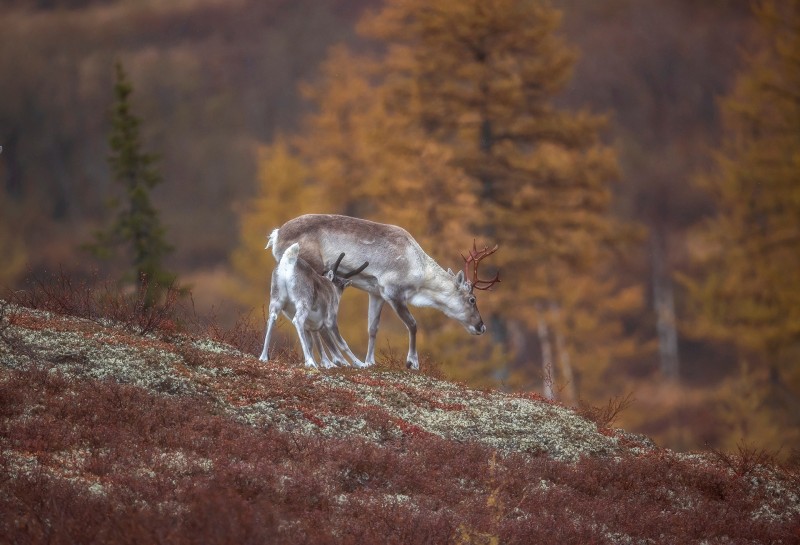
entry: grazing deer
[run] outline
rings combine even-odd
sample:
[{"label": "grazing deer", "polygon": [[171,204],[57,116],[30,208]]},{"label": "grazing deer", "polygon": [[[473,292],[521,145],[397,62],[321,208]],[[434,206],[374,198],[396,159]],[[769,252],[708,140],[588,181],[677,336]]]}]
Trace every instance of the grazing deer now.
[{"label": "grazing deer", "polygon": [[375,340],[384,303],[388,303],[407,327],[409,334],[409,348],[407,358],[407,368],[419,369],[416,341],[416,323],[407,305],[436,308],[449,317],[458,321],[472,334],[480,336],[486,329],[477,307],[473,289],[488,289],[500,280],[498,275],[487,281],[478,279],[478,265],[481,260],[496,251],[497,247],[478,251],[474,244],[465,261],[464,270],[455,274],[450,269],[445,270],[426,254],[410,234],[400,227],[346,216],[311,214],[292,219],[271,233],[267,247],[271,246],[276,260],[280,260],[289,247],[299,242],[301,246],[301,256],[315,271],[323,271],[336,257],[338,251],[346,252],[345,265],[352,267],[358,262],[367,261],[371,264],[369,270],[352,279],[353,286],[369,293],[368,330],[369,338],[365,364],[374,365]]},{"label": "grazing deer", "polygon": [[[259,359],[268,362],[271,333],[280,311],[290,318],[297,330],[304,356],[306,367],[317,368],[312,349],[316,345],[323,364],[327,368],[340,364],[346,364],[342,350],[358,368],[365,366],[352,352],[338,330],[337,318],[340,299],[343,291],[350,283],[350,278],[360,273],[368,266],[368,262],[363,263],[360,267],[346,274],[338,274],[338,268],[345,254],[341,253],[333,267],[324,275],[320,275],[300,257],[300,245],[296,242],[285,251],[273,273],[271,281],[269,315],[263,350]],[[333,361],[327,356],[326,349],[331,353]]]}]

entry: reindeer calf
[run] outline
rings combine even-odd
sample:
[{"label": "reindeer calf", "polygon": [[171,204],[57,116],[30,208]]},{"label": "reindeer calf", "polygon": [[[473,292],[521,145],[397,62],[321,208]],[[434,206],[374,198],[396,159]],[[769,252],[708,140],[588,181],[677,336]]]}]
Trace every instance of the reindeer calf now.
[{"label": "reindeer calf", "polygon": [[[354,355],[338,330],[337,318],[340,299],[344,288],[350,284],[349,278],[361,272],[367,267],[368,263],[347,274],[337,275],[337,269],[344,255],[342,252],[333,268],[324,275],[318,274],[309,264],[299,257],[300,247],[296,242],[285,251],[272,275],[270,294],[269,316],[263,349],[259,360],[268,362],[270,337],[279,312],[282,312],[291,319],[298,333],[305,360],[305,366],[317,368],[312,348],[316,345],[324,366],[328,368],[340,364],[347,364],[342,351],[349,357],[355,366],[364,368],[365,364]],[[326,347],[331,353],[333,360],[329,359],[325,351]]]}]

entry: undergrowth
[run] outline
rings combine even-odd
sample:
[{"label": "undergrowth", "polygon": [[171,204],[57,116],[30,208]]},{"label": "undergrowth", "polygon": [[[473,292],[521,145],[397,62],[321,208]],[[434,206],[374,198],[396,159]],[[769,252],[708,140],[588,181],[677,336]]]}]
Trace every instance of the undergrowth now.
[{"label": "undergrowth", "polygon": [[726,452],[709,446],[708,450],[723,466],[727,468],[737,477],[744,477],[752,474],[764,467],[776,467],[779,465],[777,459],[778,453],[759,448],[748,444],[744,442],[741,442],[737,445],[736,452],[732,453]]},{"label": "undergrowth", "polygon": [[75,381],[36,365],[24,370],[4,371],[0,383],[0,491],[0,534],[10,543],[109,543],[120,542],[221,543],[263,542],[278,543],[573,543],[614,542],[613,535],[641,538],[660,536],[659,542],[688,543],[704,539],[788,544],[797,538],[800,521],[796,514],[780,520],[754,518],[751,514],[776,501],[764,492],[753,494],[746,481],[728,476],[723,467],[692,463],[664,450],[646,456],[614,458],[587,457],[574,464],[515,454],[502,454],[476,443],[455,444],[431,434],[404,434],[375,443],[355,438],[341,439],[278,431],[275,427],[254,428],[217,415],[213,406],[203,399],[161,396],[109,381]]},{"label": "undergrowth", "polygon": [[623,396],[615,396],[610,398],[605,405],[599,406],[594,406],[581,400],[576,410],[579,415],[595,423],[599,429],[606,429],[611,427],[616,421],[620,414],[628,408],[634,401],[633,394],[629,393]]},{"label": "undergrowth", "polygon": [[[428,431],[362,399],[352,390],[330,388],[331,381],[340,380],[372,388],[393,388],[392,394],[428,411],[446,413],[471,410],[452,390],[446,395],[398,381],[384,382],[392,374],[408,373],[403,359],[390,350],[382,352],[377,370],[339,370],[326,377],[292,368],[297,355],[275,354],[285,373],[225,350],[206,350],[202,342],[185,342],[176,333],[208,336],[252,355],[260,350],[261,332],[249,315],[227,330],[197,317],[179,294],[167,295],[157,308],[142,308],[141,293],[116,294],[109,288],[94,290],[63,278],[54,285],[38,283],[31,292],[15,294],[12,303],[61,314],[73,314],[101,325],[113,320],[134,335],[157,336],[136,341],[174,346],[184,370],[205,369],[204,380],[215,380],[213,394],[199,390],[172,396],[118,381],[63,374],[58,365],[63,354],[29,352],[26,366],[0,366],[0,541],[11,543],[470,543],[796,543],[800,538],[800,486],[796,473],[776,468],[771,454],[743,446],[734,454],[681,455],[659,448],[639,448],[560,461],[541,453],[502,451],[475,440],[451,440]],[[611,399],[603,408],[584,405],[577,411],[605,434],[632,399],[630,395]],[[274,406],[276,415],[295,413],[322,432],[312,434],[268,418],[247,423],[245,410],[259,404]],[[11,304],[0,303],[0,349],[18,350],[12,329],[17,318]],[[323,433],[334,415],[360,423],[372,433],[364,436]],[[427,372],[442,375],[430,361],[422,361]]]},{"label": "undergrowth", "polygon": [[111,320],[119,323],[138,335],[145,335],[156,332],[174,331],[178,327],[177,322],[188,315],[182,303],[185,291],[174,283],[159,290],[161,296],[154,302],[150,302],[150,286],[144,277],[135,287],[124,289],[112,282],[101,280],[96,277],[78,279],[60,270],[59,272],[44,276],[32,276],[28,282],[28,289],[13,291],[8,295],[8,301],[24,307],[77,317],[100,323]]},{"label": "undergrowth", "polygon": [[18,306],[81,318],[104,326],[112,321],[131,333],[142,336],[157,334],[166,338],[179,333],[207,337],[234,347],[244,353],[253,354],[261,349],[262,329],[252,314],[240,315],[231,327],[222,327],[214,316],[201,316],[196,312],[190,292],[174,283],[157,291],[162,295],[153,302],[149,302],[149,287],[145,278],[133,288],[121,288],[116,283],[93,276],[85,279],[76,278],[61,270],[54,274],[29,277],[27,289],[12,291],[7,294],[4,304],[12,303]]}]

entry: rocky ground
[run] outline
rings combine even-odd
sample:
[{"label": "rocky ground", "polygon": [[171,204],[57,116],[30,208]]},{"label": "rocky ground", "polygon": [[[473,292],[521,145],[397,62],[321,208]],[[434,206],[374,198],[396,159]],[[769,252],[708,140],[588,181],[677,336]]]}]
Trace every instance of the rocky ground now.
[{"label": "rocky ground", "polygon": [[215,335],[190,334],[167,319],[141,327],[136,322],[77,317],[0,302],[0,541],[14,543],[170,542],[175,543],[795,543],[800,542],[800,478],[796,472],[777,467],[764,452],[680,454],[656,447],[649,439],[609,427],[601,411],[578,411],[529,395],[474,390],[405,369],[390,360],[366,370],[307,371],[291,353],[265,364]]}]

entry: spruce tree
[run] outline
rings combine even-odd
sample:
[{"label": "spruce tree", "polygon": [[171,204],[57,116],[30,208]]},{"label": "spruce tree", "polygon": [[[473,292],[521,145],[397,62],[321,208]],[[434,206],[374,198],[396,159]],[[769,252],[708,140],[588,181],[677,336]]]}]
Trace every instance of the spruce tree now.
[{"label": "spruce tree", "polygon": [[156,165],[157,157],[142,150],[140,131],[141,120],[132,113],[130,99],[133,89],[121,63],[117,62],[115,66],[114,104],[112,114],[112,128],[109,140],[111,152],[108,158],[113,179],[124,187],[124,200],[112,202],[112,208],[117,211],[117,217],[109,229],[96,233],[96,242],[89,247],[96,256],[111,257],[119,247],[124,247],[129,260],[130,272],[123,276],[125,281],[143,284],[146,289],[145,299],[147,304],[152,304],[157,298],[159,293],[175,281],[175,276],[164,267],[163,260],[173,249],[165,240],[165,230],[161,224],[158,213],[151,201],[150,191],[163,181]]}]

